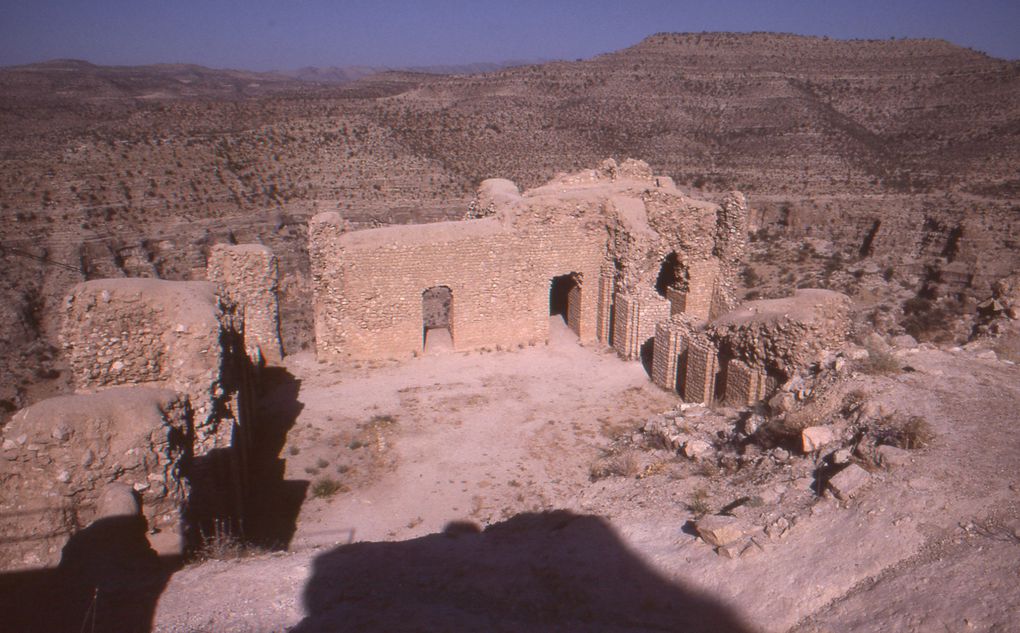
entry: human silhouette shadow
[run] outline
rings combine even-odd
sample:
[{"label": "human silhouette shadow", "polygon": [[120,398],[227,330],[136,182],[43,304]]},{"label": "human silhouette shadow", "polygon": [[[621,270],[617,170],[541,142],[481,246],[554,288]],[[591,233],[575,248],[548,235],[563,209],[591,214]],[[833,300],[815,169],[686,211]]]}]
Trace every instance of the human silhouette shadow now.
[{"label": "human silhouette shadow", "polygon": [[520,515],[481,531],[472,524],[450,524],[445,532],[402,542],[360,543],[342,546],[317,557],[303,597],[307,616],[291,633],[322,631],[392,632],[400,631],[457,632],[468,631],[537,632],[565,631],[608,632],[657,631],[739,633],[749,631],[731,611],[717,601],[665,579],[632,554],[602,518],[561,511]]},{"label": "human silhouette shadow", "polygon": [[51,569],[17,572],[0,575],[0,630],[16,633],[55,633],[88,631],[98,633],[141,633],[150,631],[157,601],[171,575],[181,565],[179,557],[159,557],[146,540],[146,522],[143,516],[117,516],[100,519],[70,537],[63,549],[59,567]]}]

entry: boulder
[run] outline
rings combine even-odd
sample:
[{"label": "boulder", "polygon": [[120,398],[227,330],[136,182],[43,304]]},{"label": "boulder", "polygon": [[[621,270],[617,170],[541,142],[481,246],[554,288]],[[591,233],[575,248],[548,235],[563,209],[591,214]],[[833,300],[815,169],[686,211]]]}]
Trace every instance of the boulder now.
[{"label": "boulder", "polygon": [[911,458],[908,451],[894,446],[886,445],[879,445],[876,449],[880,465],[887,467],[895,467],[905,465],[911,462]]},{"label": "boulder", "polygon": [[744,528],[736,517],[721,515],[711,515],[696,521],[696,528],[702,539],[711,545],[719,547],[738,541],[744,534]]},{"label": "boulder", "polygon": [[814,426],[803,429],[801,434],[802,440],[802,449],[804,453],[808,454],[816,452],[832,442],[836,439],[834,431],[830,427],[824,426]]},{"label": "boulder", "polygon": [[830,478],[828,485],[837,498],[842,500],[846,500],[854,496],[867,484],[870,479],[870,473],[859,466],[855,464],[851,464]]}]

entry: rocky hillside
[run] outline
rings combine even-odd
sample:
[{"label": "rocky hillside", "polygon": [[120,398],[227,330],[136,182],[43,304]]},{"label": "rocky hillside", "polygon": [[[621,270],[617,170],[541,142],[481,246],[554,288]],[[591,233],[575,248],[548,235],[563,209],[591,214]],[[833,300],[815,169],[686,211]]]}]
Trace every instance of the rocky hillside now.
[{"label": "rocky hillside", "polygon": [[562,171],[591,165],[608,156],[642,158],[683,185],[717,191],[739,188],[750,194],[755,223],[783,249],[786,240],[808,237],[830,242],[842,258],[869,259],[907,274],[920,291],[941,284],[945,293],[980,295],[997,279],[1018,268],[1020,220],[1020,65],[934,40],[844,41],[774,34],[658,34],[628,49],[583,61],[524,66],[464,77],[388,72],[341,86],[304,82],[290,77],[183,66],[105,68],[68,60],[0,70],[0,254],[6,271],[0,283],[0,340],[7,350],[0,361],[0,407],[15,408],[60,385],[50,313],[71,283],[84,278],[127,275],[185,278],[202,275],[208,246],[218,241],[262,241],[281,254],[286,344],[292,351],[310,340],[304,221],[313,212],[336,208],[358,224],[429,221],[462,216],[477,182],[498,175],[531,187]]}]

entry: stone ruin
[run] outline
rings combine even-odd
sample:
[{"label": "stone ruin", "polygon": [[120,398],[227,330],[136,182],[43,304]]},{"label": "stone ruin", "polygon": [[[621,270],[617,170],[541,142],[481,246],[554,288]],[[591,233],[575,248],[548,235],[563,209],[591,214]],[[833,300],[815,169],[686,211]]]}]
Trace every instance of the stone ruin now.
[{"label": "stone ruin", "polygon": [[[485,180],[465,220],[352,231],[338,213],[320,213],[309,222],[309,249],[313,287],[316,354],[322,362],[407,357],[424,352],[440,333],[453,350],[530,346],[548,341],[551,317],[559,316],[582,343],[610,345],[622,359],[644,361],[653,381],[689,402],[747,406],[768,397],[799,368],[847,337],[850,300],[834,292],[800,289],[790,298],[749,302],[735,310],[734,280],[745,253],[747,207],[743,194],[729,193],[718,204],[689,197],[641,161],[609,159],[595,169],[559,176],[548,184],[522,193],[510,180]],[[252,435],[253,371],[281,359],[276,256],[261,245],[215,245],[209,256],[206,282],[175,282],[147,279],[105,279],[78,284],[66,299],[62,340],[77,394],[44,401],[17,413],[4,430],[0,467],[0,514],[19,518],[0,527],[4,569],[53,564],[71,534],[104,515],[108,497],[134,493],[148,524],[150,544],[161,553],[178,553],[214,522],[240,520],[248,490],[245,462]]]},{"label": "stone ruin", "polygon": [[609,158],[596,169],[561,175],[546,185],[521,193],[514,183],[497,178],[484,181],[465,221],[351,231],[337,212],[318,214],[309,223],[309,248],[313,275],[316,348],[320,361],[406,357],[423,352],[438,328],[457,350],[533,345],[549,340],[549,316],[559,314],[581,342],[608,344],[625,360],[643,359],[655,384],[678,392],[686,402],[720,402],[747,405],[763,399],[821,348],[844,341],[849,327],[849,299],[835,292],[801,289],[788,299],[752,302],[735,311],[734,280],[746,251],[747,209],[743,194],[727,193],[719,204],[693,199],[679,191],[668,177],[654,176],[647,164],[632,159],[619,164]]},{"label": "stone ruin", "polygon": [[[549,315],[558,313],[582,342],[610,344],[624,359],[636,359],[650,350],[657,323],[680,312],[702,323],[733,308],[733,279],[745,249],[746,211],[743,195],[732,193],[720,204],[693,199],[680,192],[667,177],[655,176],[645,162],[606,160],[596,169],[558,177],[548,184],[523,193],[510,181],[495,179],[482,182],[471,220],[350,231],[338,212],[317,214],[309,223],[309,249],[313,276],[316,349],[320,360],[401,358],[425,351],[430,332],[444,322],[454,350],[532,345],[549,340]],[[436,315],[428,298],[444,288],[446,314]]]},{"label": "stone ruin", "polygon": [[[102,499],[118,489],[132,490],[147,521],[150,545],[161,554],[176,554],[197,541],[212,523],[232,525],[243,516],[246,481],[244,463],[251,435],[251,360],[245,353],[244,305],[231,298],[232,294],[210,282],[177,282],[147,279],[103,279],[77,284],[66,298],[61,339],[77,393],[43,401],[17,413],[5,427],[0,462],[0,514],[15,519],[3,522],[0,546],[5,569],[56,564],[64,544],[72,534],[104,516]],[[257,349],[270,349],[262,339]]]}]

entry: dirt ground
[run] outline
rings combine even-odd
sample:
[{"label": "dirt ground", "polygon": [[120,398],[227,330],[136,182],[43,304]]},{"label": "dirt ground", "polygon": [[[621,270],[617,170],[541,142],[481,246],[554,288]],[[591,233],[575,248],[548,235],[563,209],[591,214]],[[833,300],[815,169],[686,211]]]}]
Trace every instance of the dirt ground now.
[{"label": "dirt ground", "polygon": [[[286,368],[299,382],[299,413],[282,452],[286,479],[311,482],[288,551],[191,565],[174,574],[158,603],[154,631],[461,631],[465,630],[728,631],[1010,631],[1020,619],[1020,429],[1020,368],[964,350],[902,349],[895,352],[907,370],[887,376],[852,377],[884,410],[926,417],[938,435],[933,444],[893,467],[874,470],[864,491],[848,501],[817,495],[809,457],[765,468],[720,470],[641,443],[638,429],[650,417],[680,405],[675,397],[651,385],[640,363],[624,363],[608,350],[581,347],[566,328],[556,327],[550,345],[516,350],[430,354],[406,362],[340,367],[320,365],[307,353],[286,358]],[[733,560],[720,555],[690,528],[699,503],[716,512],[727,509],[756,531],[753,549]]]}]

